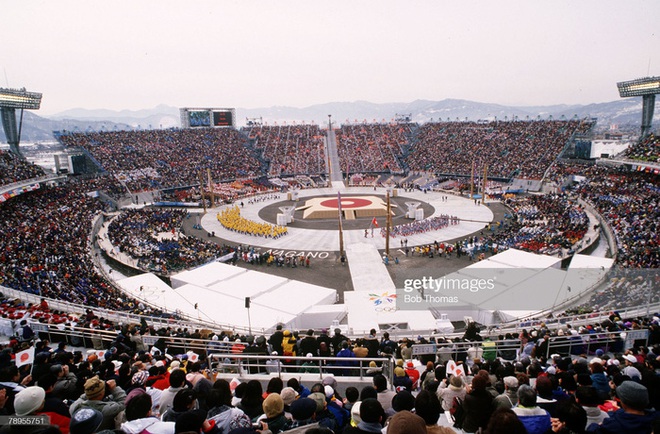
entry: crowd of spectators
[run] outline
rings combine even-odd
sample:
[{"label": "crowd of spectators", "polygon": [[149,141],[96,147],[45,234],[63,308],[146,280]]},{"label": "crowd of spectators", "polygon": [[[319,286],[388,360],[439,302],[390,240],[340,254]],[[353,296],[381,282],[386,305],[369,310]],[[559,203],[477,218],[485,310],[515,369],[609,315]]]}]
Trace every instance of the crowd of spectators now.
[{"label": "crowd of spectators", "polygon": [[[578,433],[651,432],[658,427],[660,399],[660,321],[659,317],[622,318],[614,311],[606,321],[577,328],[565,323],[552,330],[544,323],[490,340],[472,322],[461,336],[449,339],[438,337],[392,340],[386,331],[379,337],[375,329],[362,338],[350,339],[339,330],[300,333],[279,327],[271,336],[256,336],[169,327],[154,328],[144,325],[114,325],[88,311],[82,318],[66,318],[75,326],[114,330],[113,338],[100,351],[70,352],[66,339],[53,348],[48,340],[34,336],[24,339],[28,325],[20,324],[21,333],[0,351],[0,414],[20,416],[49,415],[51,432],[92,433],[107,429],[125,433],[143,432],[147,428],[165,433],[198,432],[221,434],[240,427],[244,433],[255,433],[255,427],[273,432],[301,433],[311,428],[324,428],[333,433],[447,434],[456,432],[511,433]],[[239,359],[241,354],[265,356],[265,365],[245,360],[246,380],[218,378],[226,354]],[[49,313],[47,305],[19,306],[9,300],[1,300],[0,309],[21,310],[22,318]],[[358,368],[372,383],[340,390],[338,375],[355,375]],[[620,331],[649,329],[649,339],[626,349]],[[285,382],[279,374],[295,366],[299,371],[320,374],[317,380],[306,381],[293,375]],[[188,353],[177,343],[179,338],[191,339],[204,348]],[[417,345],[437,344],[437,353],[412,356]],[[34,341],[34,363],[21,364],[20,352],[28,350]],[[253,374],[271,374],[267,386],[263,387]],[[159,338],[153,346],[143,344],[142,334]],[[324,363],[320,373],[319,359],[334,356],[341,360]],[[359,359],[370,356],[369,368],[359,367]],[[299,355],[307,356],[305,361],[286,360]],[[394,371],[391,385],[383,373]],[[2,432],[19,432],[17,427],[4,428]]]},{"label": "crowd of spectators", "polygon": [[420,127],[407,160],[410,170],[426,170],[438,173],[470,175],[475,164],[475,174],[481,174],[486,165],[489,177],[509,178],[513,176],[531,179],[541,179],[545,171],[561,152],[572,136],[577,133],[585,133],[593,127],[593,121],[551,121],[537,121],[495,121],[487,123],[469,122],[444,122],[426,123]]},{"label": "crowd of spectators", "polygon": [[660,216],[660,181],[657,174],[643,172],[623,172],[613,169],[598,169],[599,176],[590,177],[587,181],[576,186],[576,192],[595,206],[598,211],[608,222],[614,232],[618,247],[617,264],[626,268],[658,268],[660,264],[660,233],[657,227]]},{"label": "crowd of spectators", "polygon": [[400,124],[374,123],[372,124],[342,125],[336,132],[337,148],[340,160],[340,167],[344,173],[370,172],[404,173],[401,161],[404,151],[404,147],[409,143],[413,128],[413,124]]},{"label": "crowd of spectators", "polygon": [[246,127],[242,129],[255,144],[256,148],[262,152],[262,157],[270,163],[269,176],[278,176],[300,174],[322,174],[326,172],[325,149],[325,134],[318,125],[295,125],[267,126],[263,125]]},{"label": "crowd of spectators", "polygon": [[123,210],[120,215],[114,218],[108,226],[108,237],[114,248],[138,261],[138,266],[145,270],[168,274],[196,267],[219,257],[221,253],[221,247],[212,242],[208,242],[198,238],[186,236],[181,233],[182,225],[185,219],[190,217],[186,210],[174,209],[145,208]]},{"label": "crowd of spectators", "polygon": [[268,238],[278,238],[287,234],[289,230],[284,226],[274,225],[267,223],[258,223],[240,216],[240,210],[238,206],[234,206],[223,209],[217,216],[218,220],[226,229],[243,234]]},{"label": "crowd of spectators", "polygon": [[23,159],[20,158],[11,152],[0,150],[0,186],[11,184],[20,181],[28,180],[34,178],[40,177],[45,175],[44,170],[40,167]]},{"label": "crowd of spectators", "polygon": [[488,243],[496,244],[500,248],[515,248],[527,251],[552,255],[557,254],[563,250],[569,251],[584,238],[589,226],[589,220],[587,214],[577,202],[566,195],[553,195],[529,196],[518,198],[513,197],[505,199],[504,203],[513,211],[512,219],[503,223],[502,230],[485,237]]},{"label": "crowd of spectators", "polygon": [[91,225],[93,217],[104,210],[104,203],[85,194],[88,190],[86,184],[73,181],[61,186],[45,187],[30,193],[21,195],[3,203],[0,209],[0,285],[51,298],[65,298],[72,302],[118,310],[137,309],[137,304],[127,298],[97,271],[90,252]]},{"label": "crowd of spectators", "polygon": [[67,147],[82,147],[107,171],[126,185],[131,192],[136,192],[175,187],[189,186],[199,184],[200,172],[205,177],[209,169],[213,180],[217,181],[258,176],[262,174],[262,163],[257,157],[255,150],[246,146],[246,137],[236,130],[223,128],[206,128],[202,129],[180,129],[74,133],[60,136],[59,140]]},{"label": "crowd of spectators", "polygon": [[652,133],[643,139],[630,147],[625,151],[624,155],[630,159],[656,163],[660,161],[660,138]]}]

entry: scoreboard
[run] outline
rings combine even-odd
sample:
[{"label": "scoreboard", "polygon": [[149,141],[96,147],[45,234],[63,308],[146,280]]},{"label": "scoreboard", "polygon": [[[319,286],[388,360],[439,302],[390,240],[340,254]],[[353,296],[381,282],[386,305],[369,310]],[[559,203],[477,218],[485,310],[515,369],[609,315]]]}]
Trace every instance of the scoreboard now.
[{"label": "scoreboard", "polygon": [[181,126],[184,128],[200,128],[209,127],[224,128],[228,127],[231,128],[235,127],[235,109],[231,108],[180,108]]}]

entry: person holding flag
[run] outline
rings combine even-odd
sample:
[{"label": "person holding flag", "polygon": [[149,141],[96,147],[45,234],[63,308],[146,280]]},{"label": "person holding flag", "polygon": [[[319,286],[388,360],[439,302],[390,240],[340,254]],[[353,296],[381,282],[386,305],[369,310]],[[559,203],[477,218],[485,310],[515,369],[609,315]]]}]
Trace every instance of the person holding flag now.
[{"label": "person holding flag", "polygon": [[373,238],[374,236],[374,227],[379,227],[378,223],[375,216],[374,216],[371,221],[370,226],[371,237]]}]

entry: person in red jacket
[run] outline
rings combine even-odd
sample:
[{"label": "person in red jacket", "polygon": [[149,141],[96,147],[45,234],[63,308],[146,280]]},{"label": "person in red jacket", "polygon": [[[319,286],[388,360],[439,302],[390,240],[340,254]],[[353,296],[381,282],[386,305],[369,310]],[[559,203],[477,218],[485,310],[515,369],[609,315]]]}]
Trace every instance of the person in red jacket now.
[{"label": "person in red jacket", "polygon": [[417,390],[419,386],[420,373],[415,367],[413,362],[409,360],[406,364],[405,372],[412,381],[413,385],[412,386],[412,390]]}]

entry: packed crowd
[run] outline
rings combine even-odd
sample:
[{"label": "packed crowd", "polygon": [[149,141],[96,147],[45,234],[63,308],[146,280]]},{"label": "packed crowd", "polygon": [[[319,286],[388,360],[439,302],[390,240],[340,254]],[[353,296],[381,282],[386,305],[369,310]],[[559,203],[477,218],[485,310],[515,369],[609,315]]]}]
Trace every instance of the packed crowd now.
[{"label": "packed crowd", "polygon": [[44,176],[44,172],[42,168],[32,163],[30,163],[20,158],[11,152],[0,150],[0,186],[11,184],[16,182]]},{"label": "packed crowd", "polygon": [[201,265],[220,256],[221,248],[214,243],[181,234],[181,229],[184,219],[190,218],[186,210],[171,209],[143,208],[139,209],[125,210],[111,221],[108,227],[108,237],[114,248],[138,261],[138,266],[145,270],[169,274]]},{"label": "packed crowd", "polygon": [[127,298],[109,282],[97,272],[89,248],[92,218],[103,210],[102,202],[85,194],[88,190],[86,184],[73,181],[63,186],[44,188],[28,194],[23,194],[4,203],[0,208],[0,219],[3,223],[0,228],[0,285],[47,297],[67,299],[72,302],[120,310],[137,309],[137,304]]},{"label": "packed crowd", "polygon": [[274,225],[267,223],[260,223],[241,217],[239,206],[234,206],[223,209],[217,216],[218,221],[222,224],[223,227],[229,230],[243,234],[269,238],[278,238],[287,234],[289,230],[284,226]]},{"label": "packed crowd", "polygon": [[260,125],[248,127],[242,129],[255,144],[257,149],[261,150],[263,158],[270,163],[269,176],[276,176],[298,174],[321,174],[326,172],[325,151],[325,133],[316,125],[300,125],[268,126]]},{"label": "packed crowd", "polygon": [[660,233],[657,227],[660,216],[660,180],[656,174],[641,172],[620,172],[616,170],[599,168],[594,170],[600,175],[591,177],[585,182],[576,187],[576,192],[595,206],[598,211],[608,222],[615,234],[618,247],[617,261],[618,265],[628,268],[658,268],[660,264]]},{"label": "packed crowd", "polygon": [[[55,347],[31,333],[29,324],[21,321],[16,336],[0,353],[0,414],[22,417],[45,415],[51,420],[46,433],[88,434],[110,429],[120,433],[196,433],[227,434],[233,431],[300,434],[314,428],[324,429],[313,433],[377,434],[524,433],[650,433],[658,428],[660,399],[660,317],[622,318],[614,311],[608,320],[575,328],[568,323],[551,330],[544,323],[490,340],[472,322],[461,336],[451,339],[431,337],[393,341],[385,331],[379,339],[374,329],[365,338],[349,339],[337,328],[332,335],[308,330],[304,336],[280,327],[270,336],[238,336],[230,333],[130,325],[114,326],[115,334],[103,351],[70,352],[64,340]],[[265,356],[265,366],[244,360],[248,381],[219,379],[223,354]],[[279,374],[297,363],[285,358],[299,355],[308,356],[296,366],[300,371],[319,374],[318,358],[337,357],[337,361],[326,363],[319,379],[306,384],[294,374],[285,382]],[[337,375],[357,373],[359,358],[373,358],[364,374],[372,383],[340,390]],[[624,347],[620,331],[649,329],[649,341],[635,342],[629,350]],[[90,311],[76,321],[87,327],[114,328]],[[186,353],[176,344],[178,336],[206,343],[205,349]],[[437,352],[413,356],[416,345],[437,344]],[[42,305],[21,307],[32,315],[49,311]],[[160,337],[152,348],[143,344],[142,334]],[[266,388],[250,375],[271,373]],[[25,351],[35,351],[31,365],[21,361]],[[26,427],[0,427],[0,432],[25,432]],[[391,385],[384,373],[393,370]],[[2,300],[2,310],[12,301]]]},{"label": "packed crowd", "polygon": [[[451,225],[458,225],[461,220],[457,217],[443,214],[439,216],[429,218],[391,227],[390,232],[390,238],[413,236],[412,235],[434,231],[443,229]],[[387,237],[387,232],[386,228],[381,228],[381,237]]]},{"label": "packed crowd", "polygon": [[426,123],[420,127],[407,160],[410,170],[429,170],[437,173],[470,175],[476,162],[475,173],[480,175],[486,165],[489,177],[509,178],[513,176],[534,179],[541,179],[545,171],[561,152],[571,137],[577,133],[583,133],[591,129],[595,123],[591,121],[549,121],[496,121],[485,124],[474,122],[448,122]]},{"label": "packed crowd", "polygon": [[182,129],[73,133],[60,136],[59,140],[67,147],[83,147],[106,170],[125,184],[131,192],[135,192],[199,184],[200,172],[205,178],[208,168],[214,181],[257,176],[262,174],[262,165],[254,150],[246,146],[246,138],[234,129],[207,128],[209,129]]},{"label": "packed crowd", "polygon": [[660,161],[660,137],[656,136],[652,133],[626,150],[624,154],[630,159],[656,163]]},{"label": "packed crowd", "polygon": [[528,251],[553,255],[558,253],[563,249],[570,251],[578,242],[584,238],[589,226],[589,220],[587,214],[577,202],[565,195],[545,195],[541,196],[529,196],[522,198],[508,198],[503,202],[514,211],[512,220],[505,223],[502,230],[486,237],[489,243],[495,244],[502,248],[515,248]]},{"label": "packed crowd", "polygon": [[372,124],[342,125],[340,129],[336,131],[337,148],[340,160],[340,166],[343,172],[347,173],[364,172],[376,172],[403,173],[401,159],[404,152],[404,146],[409,143],[412,132],[412,125],[404,124],[391,124],[375,123]]}]

